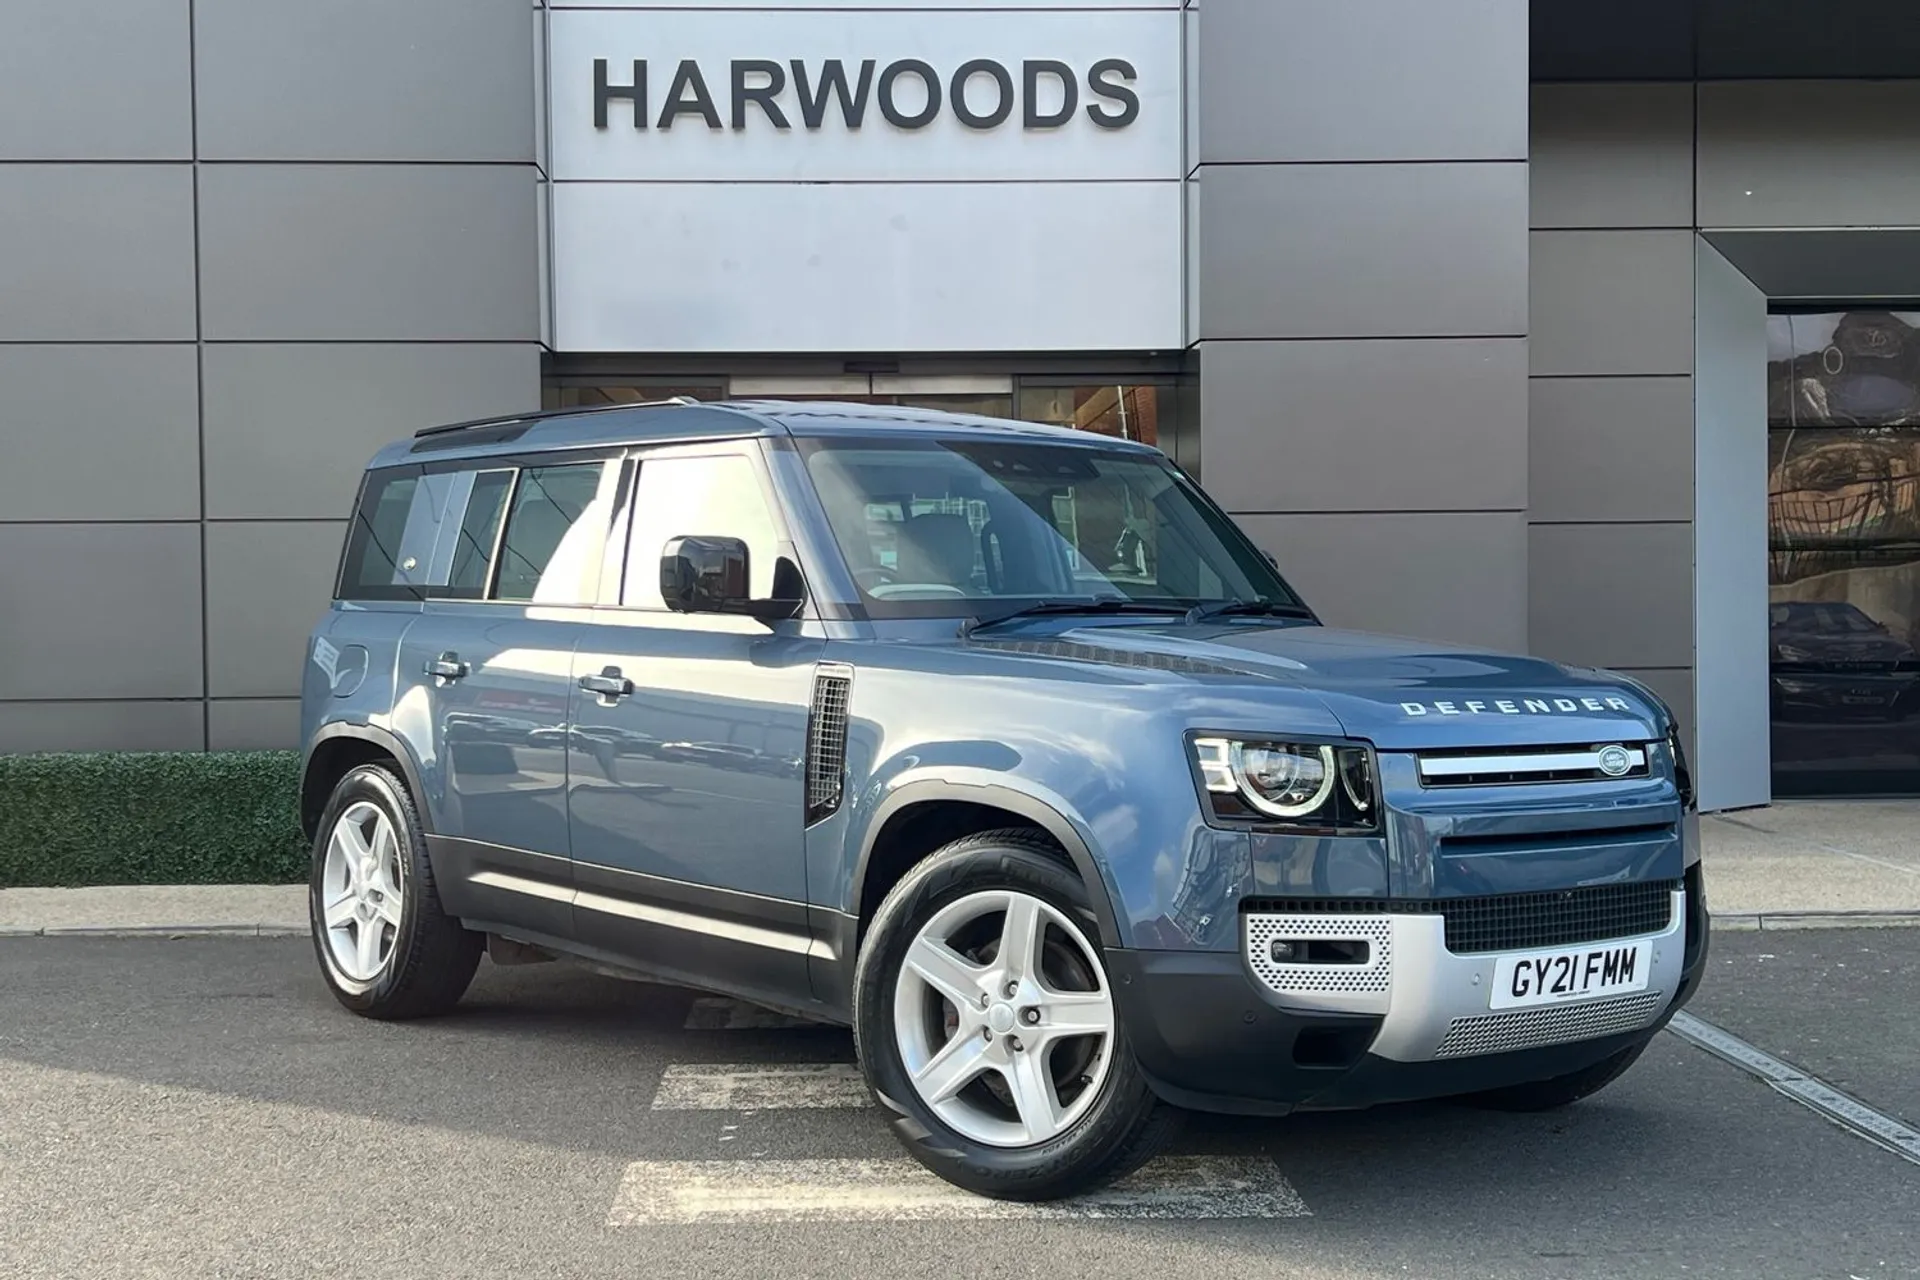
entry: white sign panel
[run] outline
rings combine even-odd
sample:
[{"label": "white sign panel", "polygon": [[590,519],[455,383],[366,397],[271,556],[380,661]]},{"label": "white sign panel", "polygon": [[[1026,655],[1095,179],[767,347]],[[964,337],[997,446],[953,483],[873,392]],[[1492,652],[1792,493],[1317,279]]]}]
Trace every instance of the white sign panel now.
[{"label": "white sign panel", "polygon": [[821,184],[817,185],[560,183],[553,187],[555,338],[559,351],[679,353],[1176,350],[1183,339],[1180,182],[1098,184]]},{"label": "white sign panel", "polygon": [[561,180],[855,181],[1178,178],[1182,170],[1181,19],[1178,11],[881,12],[677,10],[557,10],[551,14],[549,80],[553,176]]}]

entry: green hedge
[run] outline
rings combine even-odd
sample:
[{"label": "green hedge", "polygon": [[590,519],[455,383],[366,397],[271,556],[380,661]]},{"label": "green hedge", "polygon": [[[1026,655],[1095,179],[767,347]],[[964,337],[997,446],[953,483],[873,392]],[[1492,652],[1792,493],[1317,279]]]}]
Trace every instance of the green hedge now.
[{"label": "green hedge", "polygon": [[105,753],[0,756],[0,887],[135,884],[293,883],[306,879],[308,853],[297,822],[299,758],[295,752],[217,752],[213,753]]}]

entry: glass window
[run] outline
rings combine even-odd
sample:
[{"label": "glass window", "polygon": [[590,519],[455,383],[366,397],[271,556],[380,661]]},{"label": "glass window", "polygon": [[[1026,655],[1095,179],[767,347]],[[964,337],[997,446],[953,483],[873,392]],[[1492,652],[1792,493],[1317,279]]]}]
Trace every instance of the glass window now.
[{"label": "glass window", "polygon": [[599,550],[606,533],[606,506],[598,501],[605,462],[526,468],[520,472],[501,544],[499,568],[493,599],[562,604],[593,602],[599,593],[590,570],[597,568]]},{"label": "glass window", "polygon": [[1187,604],[1229,599],[1297,604],[1297,599],[1267,561],[1228,519],[1157,458],[1080,447],[980,440],[874,445],[856,441],[803,441],[808,467],[850,570],[875,616],[965,614],[970,602],[999,597],[1106,597]]},{"label": "glass window", "polygon": [[623,605],[665,608],[659,589],[658,563],[667,543],[680,536],[738,537],[748,545],[750,590],[755,599],[771,598],[779,547],[778,532],[752,461],[740,454],[644,458],[639,469],[632,515],[632,527],[621,598]]},{"label": "glass window", "polygon": [[549,384],[543,388],[543,409],[555,409],[617,404],[632,404],[662,401],[677,396],[685,396],[704,401],[715,401],[725,398],[721,383],[686,382],[670,384],[627,384],[581,385]]},{"label": "glass window", "polygon": [[433,543],[433,529],[428,527],[423,541],[414,509],[427,506],[416,467],[369,473],[349,532],[340,584],[340,597],[347,599],[412,598],[412,580],[399,566],[410,565],[430,554]]},{"label": "glass window", "polygon": [[1090,386],[1045,387],[1023,386],[1020,393],[1019,416],[1023,420],[1068,427],[1159,446],[1160,387],[1149,385],[1094,385]]},{"label": "glass window", "polygon": [[448,554],[447,595],[477,599],[485,595],[501,520],[515,473],[508,468],[474,472],[463,473],[460,485],[465,500],[450,508],[463,512]]}]

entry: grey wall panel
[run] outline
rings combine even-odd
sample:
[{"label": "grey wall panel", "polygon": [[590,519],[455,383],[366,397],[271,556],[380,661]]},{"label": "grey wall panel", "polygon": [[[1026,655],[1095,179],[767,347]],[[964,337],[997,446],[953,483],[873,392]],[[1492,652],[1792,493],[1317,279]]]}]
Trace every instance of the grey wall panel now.
[{"label": "grey wall panel", "polygon": [[208,670],[212,696],[297,697],[306,637],[328,607],[345,529],[343,521],[213,523],[207,526]]},{"label": "grey wall panel", "polygon": [[532,28],[521,0],[219,0],[195,0],[199,146],[203,158],[265,160],[533,161],[534,121]]},{"label": "grey wall panel", "polygon": [[1530,634],[1534,652],[1557,660],[1607,667],[1691,667],[1694,661],[1692,619],[1693,572],[1691,527],[1686,524],[1535,524],[1530,531]]},{"label": "grey wall panel", "polygon": [[334,344],[304,345],[214,344],[205,353],[207,513],[215,519],[347,518],[365,462],[384,444],[430,425],[540,407],[540,348],[531,344]]},{"label": "grey wall panel", "polygon": [[1696,473],[1699,477],[1694,551],[1698,566],[1692,609],[1699,655],[1698,712],[1700,743],[1697,788],[1703,810],[1764,804],[1771,800],[1769,630],[1767,375],[1768,334],[1766,296],[1705,241],[1697,241],[1695,420]]},{"label": "grey wall panel", "polygon": [[1692,369],[1692,234],[1687,231],[1622,230],[1618,231],[1540,231],[1532,234],[1531,315],[1531,368],[1535,375],[1687,374]]},{"label": "grey wall panel", "polygon": [[122,524],[0,525],[0,599],[9,603],[0,613],[0,699],[82,699],[195,697],[202,693],[200,531],[196,524]]},{"label": "grey wall panel", "polygon": [[1893,160],[1920,154],[1920,81],[1701,84],[1699,93],[1699,225],[1706,227],[1891,227],[1920,225],[1920,166]]},{"label": "grey wall panel", "polygon": [[1693,388],[1688,377],[1623,378],[1539,378],[1530,387],[1530,518],[1537,522],[1624,522],[1692,520],[1694,507]]},{"label": "grey wall panel", "polygon": [[1217,165],[1202,168],[1198,234],[1201,311],[1196,334],[1204,338],[1518,336],[1527,333],[1527,174],[1525,164],[1244,165]]},{"label": "grey wall panel", "polygon": [[207,338],[264,341],[329,340],[390,341],[423,340],[538,341],[539,321],[535,170],[529,166],[403,165],[223,165],[204,168],[201,176],[202,312]]},{"label": "grey wall panel", "polygon": [[0,337],[0,341],[190,341],[196,336],[194,302],[194,224],[192,169],[187,165],[0,164]]},{"label": "grey wall panel", "polygon": [[1693,88],[1690,84],[1534,85],[1532,92],[1530,169],[1532,224],[1535,228],[1691,227],[1693,210]]},{"label": "grey wall panel", "polygon": [[1202,410],[1211,467],[1208,490],[1230,510],[1276,512],[1335,511],[1524,510],[1527,506],[1526,343],[1521,339],[1433,340],[1402,341],[1214,342],[1201,345]]},{"label": "grey wall panel", "polygon": [[211,750],[285,750],[300,747],[299,719],[300,707],[299,699],[262,699],[230,700],[214,699],[208,706],[208,745]]},{"label": "grey wall panel", "polygon": [[1526,648],[1527,541],[1524,514],[1498,513],[1449,513],[1245,516],[1236,518],[1256,542],[1276,555],[1287,578],[1330,625],[1389,632],[1432,640],[1489,646],[1512,651]]},{"label": "grey wall panel", "polygon": [[0,754],[82,751],[199,751],[205,747],[205,715],[201,701],[100,701],[0,702]]},{"label": "grey wall panel", "polygon": [[1199,26],[1200,162],[1523,159],[1527,156],[1528,0],[1313,0],[1207,0]]},{"label": "grey wall panel", "polygon": [[199,514],[197,367],[193,345],[0,345],[0,521],[196,519]]},{"label": "grey wall panel", "polygon": [[188,0],[56,0],[8,6],[4,39],[0,39],[0,157],[16,160],[114,160],[191,159],[193,152]]}]

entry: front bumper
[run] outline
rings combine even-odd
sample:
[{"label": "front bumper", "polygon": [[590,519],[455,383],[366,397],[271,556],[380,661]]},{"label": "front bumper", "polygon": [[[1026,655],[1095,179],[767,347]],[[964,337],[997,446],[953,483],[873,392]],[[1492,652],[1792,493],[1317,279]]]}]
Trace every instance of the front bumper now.
[{"label": "front bumper", "polygon": [[1322,979],[1250,960],[1245,941],[1269,934],[1243,927],[1243,952],[1111,951],[1107,956],[1119,1010],[1137,1058],[1160,1097],[1197,1110],[1276,1114],[1300,1108],[1347,1108],[1472,1092],[1568,1074],[1651,1037],[1692,997],[1705,962],[1710,924],[1697,869],[1688,875],[1665,928],[1636,936],[1652,940],[1654,959],[1648,983],[1640,992],[1506,1011],[1489,1009],[1495,953],[1458,955],[1446,950],[1443,921],[1434,914],[1317,915],[1285,921],[1289,937],[1317,924],[1333,935],[1369,937],[1374,963],[1346,970],[1325,965]]}]

